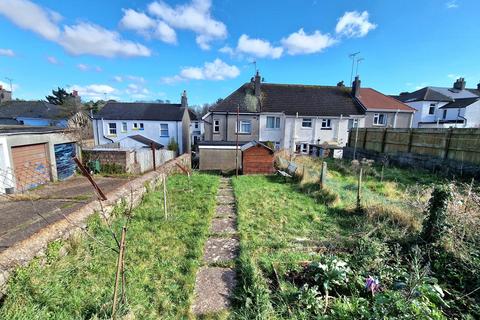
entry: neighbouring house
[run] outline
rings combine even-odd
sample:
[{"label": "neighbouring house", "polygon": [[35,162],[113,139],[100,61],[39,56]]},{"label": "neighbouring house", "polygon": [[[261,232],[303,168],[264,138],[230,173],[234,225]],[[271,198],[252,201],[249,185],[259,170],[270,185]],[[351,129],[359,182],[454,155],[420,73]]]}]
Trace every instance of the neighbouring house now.
[{"label": "neighbouring house", "polygon": [[272,142],[276,149],[285,149],[308,155],[313,147],[328,144],[334,146],[345,146],[348,138],[348,128],[358,121],[359,125],[363,125],[365,111],[359,102],[351,96],[350,88],[334,86],[279,84],[264,83],[258,73],[254,77],[212,108],[203,118],[205,126],[205,141],[202,143],[204,147],[212,142],[223,142],[228,143],[235,142],[237,138],[241,142],[259,141],[264,142]]},{"label": "neighbouring house", "polygon": [[188,109],[186,92],[183,92],[180,104],[145,103],[139,102],[130,103],[120,102],[109,102],[97,113],[93,116],[93,126],[95,145],[101,145],[122,142],[126,138],[139,135],[166,147],[173,140],[178,144],[179,154],[189,153],[191,148],[190,139],[190,113]]},{"label": "neighbouring house", "polygon": [[443,87],[426,87],[410,93],[404,93],[398,96],[398,99],[404,103],[416,109],[413,121],[413,127],[420,128],[480,127],[480,82],[475,90],[466,88],[466,82],[464,78],[458,78],[451,88]]},{"label": "neighbouring house", "polygon": [[198,145],[198,141],[199,142],[204,140],[204,124],[201,118],[198,117],[197,114],[190,110],[189,109],[191,122],[190,126],[191,142],[194,145]]},{"label": "neighbouring house", "polygon": [[51,126],[66,127],[68,122],[60,107],[44,101],[28,101],[13,100],[0,103],[0,124],[6,125],[15,124],[33,126]]},{"label": "neighbouring house", "polygon": [[400,101],[392,97],[385,95],[378,91],[372,88],[362,88],[360,78],[357,76],[352,84],[352,96],[354,96],[365,109],[365,118],[364,127],[404,128],[411,128],[414,115],[415,109]]},{"label": "neighbouring house", "polygon": [[50,127],[17,125],[15,126],[0,126],[0,193],[22,192],[29,189],[52,181],[63,180],[71,176],[75,173],[76,166],[72,158],[78,153],[78,148],[75,136],[70,129]]},{"label": "neighbouring house", "polygon": [[264,144],[257,141],[252,141],[241,146],[242,156],[242,174],[270,174],[275,173],[274,162],[274,150]]},{"label": "neighbouring house", "polygon": [[2,85],[0,85],[0,103],[4,102],[9,101],[12,99],[12,92],[5,89],[4,89]]}]

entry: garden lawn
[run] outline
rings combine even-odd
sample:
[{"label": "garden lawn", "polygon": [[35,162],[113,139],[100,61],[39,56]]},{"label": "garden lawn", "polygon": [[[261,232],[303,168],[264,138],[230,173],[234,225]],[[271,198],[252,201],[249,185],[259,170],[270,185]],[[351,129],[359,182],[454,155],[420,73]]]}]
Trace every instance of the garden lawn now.
[{"label": "garden lawn", "polygon": [[[126,238],[126,304],[120,306],[119,314],[138,319],[173,319],[190,317],[190,307],[193,296],[196,270],[201,263],[203,246],[208,234],[208,228],[214,211],[218,180],[217,176],[198,174],[193,174],[190,179],[185,176],[177,175],[168,178],[167,188],[169,217],[165,220],[163,205],[163,188],[148,192],[139,206],[133,210],[133,218],[129,223]],[[0,319],[103,319],[111,317],[114,278],[116,269],[117,254],[106,246],[115,247],[115,243],[104,223],[97,214],[88,219],[88,230],[98,241],[94,241],[84,235],[65,241],[56,241],[49,246],[45,257],[35,259],[28,266],[17,269],[8,284],[8,293],[0,307]],[[126,218],[122,215],[125,208],[121,206],[116,209],[116,217],[113,222],[114,231],[119,235]]]},{"label": "garden lawn", "polygon": [[[385,170],[383,183],[372,171],[365,176],[362,191],[362,205],[364,211],[360,214],[355,210],[356,196],[356,178],[352,168],[342,168],[343,164],[328,163],[331,167],[327,182],[328,192],[319,191],[318,185],[288,181],[276,176],[241,176],[232,180],[237,203],[240,243],[240,256],[238,261],[239,283],[236,293],[233,317],[237,319],[400,319],[445,319],[449,314],[457,317],[467,309],[474,316],[479,310],[475,307],[475,300],[459,303],[450,291],[446,296],[442,289],[449,286],[434,279],[441,277],[442,267],[438,274],[432,273],[424,259],[428,255],[416,246],[410,244],[420,231],[424,213],[410,204],[413,193],[420,192],[440,179],[425,173],[390,168]],[[381,282],[381,289],[374,296],[365,289],[365,281],[370,275]],[[450,286],[449,290],[459,290],[463,288]],[[427,199],[416,199],[424,203]],[[455,279],[445,279],[453,283]]]}]

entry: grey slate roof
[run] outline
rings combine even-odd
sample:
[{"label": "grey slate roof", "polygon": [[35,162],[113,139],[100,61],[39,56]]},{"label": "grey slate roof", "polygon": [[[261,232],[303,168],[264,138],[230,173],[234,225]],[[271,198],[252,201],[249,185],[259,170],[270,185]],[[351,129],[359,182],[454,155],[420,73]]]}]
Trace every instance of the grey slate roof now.
[{"label": "grey slate roof", "polygon": [[161,144],[144,136],[140,135],[134,135],[127,137],[129,138],[139,142],[142,143],[148,147],[149,147],[153,144],[156,149],[160,149],[164,148],[164,145]]},{"label": "grey slate roof", "polygon": [[94,119],[100,119],[102,118],[110,120],[142,120],[165,121],[181,121],[184,113],[184,108],[181,107],[181,104],[171,104],[149,103],[140,103],[136,102],[132,103],[116,102],[108,102],[99,112],[94,115]]},{"label": "grey slate roof", "polygon": [[440,109],[459,108],[463,108],[468,106],[480,100],[479,96],[475,98],[471,98],[457,99],[453,102],[451,102],[441,107],[440,108]]},{"label": "grey slate roof", "polygon": [[261,96],[260,101],[255,97],[253,83],[246,83],[212,108],[210,111],[215,112],[230,112],[235,113],[238,105],[242,113],[249,112],[253,113],[260,112],[282,112],[288,115],[313,116],[334,116],[363,115],[365,112],[359,103],[352,98],[349,88],[333,86],[299,85],[281,84],[261,83]]},{"label": "grey slate roof", "polygon": [[0,104],[0,118],[9,118],[14,119],[18,117],[33,118],[37,118],[54,119],[62,116],[62,111],[60,107],[49,103],[44,101],[14,101],[10,101],[4,102]]},{"label": "grey slate roof", "polygon": [[453,101],[453,99],[429,87],[425,87],[416,91],[406,94],[399,95],[397,99],[403,102],[426,101],[442,101],[449,102]]}]

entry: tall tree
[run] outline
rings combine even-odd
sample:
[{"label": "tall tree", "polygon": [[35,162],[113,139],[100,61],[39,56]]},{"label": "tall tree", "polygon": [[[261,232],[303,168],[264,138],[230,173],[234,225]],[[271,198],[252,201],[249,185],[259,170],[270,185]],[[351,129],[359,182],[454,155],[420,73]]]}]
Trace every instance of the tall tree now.
[{"label": "tall tree", "polygon": [[67,92],[65,89],[58,87],[57,90],[52,90],[52,95],[50,95],[46,96],[47,101],[52,104],[57,105],[64,105],[65,103],[68,99],[73,97],[73,94]]}]

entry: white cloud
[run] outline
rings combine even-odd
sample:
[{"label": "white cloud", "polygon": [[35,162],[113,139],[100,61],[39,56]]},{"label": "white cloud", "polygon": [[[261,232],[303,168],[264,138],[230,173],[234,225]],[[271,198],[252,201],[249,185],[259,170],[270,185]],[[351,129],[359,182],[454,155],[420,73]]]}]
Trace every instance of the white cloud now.
[{"label": "white cloud", "polygon": [[0,81],[0,86],[1,86],[5,89],[9,91],[12,89],[14,91],[16,91],[20,86],[14,83],[12,83],[12,88],[10,87],[10,83],[5,83],[7,82]]},{"label": "white cloud", "polygon": [[234,49],[227,45],[219,49],[219,52],[224,53],[231,55],[234,55],[235,53]]},{"label": "white cloud", "polygon": [[283,53],[283,47],[275,47],[271,45],[269,41],[258,39],[251,38],[247,35],[243,34],[239,38],[236,51],[239,52],[252,55],[259,58],[267,58],[267,57],[276,59],[281,57]]},{"label": "white cloud", "polygon": [[114,76],[113,78],[115,81],[121,83],[119,82],[123,82],[123,77],[121,76]]},{"label": "white cloud", "polygon": [[155,38],[156,38],[164,42],[172,44],[176,44],[177,42],[177,38],[175,30],[169,26],[169,25],[162,21],[159,21],[155,30],[153,34]]},{"label": "white cloud", "polygon": [[459,5],[457,1],[455,0],[451,0],[453,1],[447,1],[445,5],[447,9],[455,9],[459,7]]},{"label": "white cloud", "polygon": [[98,55],[107,57],[124,56],[150,56],[151,52],[148,48],[138,43],[126,40],[121,37],[119,33],[112,31],[91,23],[84,22],[69,26],[70,25],[64,25],[62,31],[58,24],[62,17],[58,13],[45,9],[30,1],[26,0],[2,0],[0,3],[0,12],[18,26],[35,32],[45,38],[59,44],[63,47],[70,53],[75,55],[86,54]]},{"label": "white cloud", "polygon": [[59,60],[55,57],[53,56],[49,56],[48,55],[47,60],[50,64],[57,65],[61,64]]},{"label": "white cloud", "polygon": [[43,8],[32,2],[27,0],[2,0],[0,3],[0,14],[5,16],[19,27],[33,31],[36,33],[49,40],[56,40],[60,34],[60,30],[57,25],[59,14],[49,10],[44,10]]},{"label": "white cloud", "polygon": [[227,28],[223,22],[213,19],[210,12],[212,3],[211,0],[194,0],[190,3],[173,7],[162,1],[152,2],[148,7],[149,13],[159,18],[171,27],[177,29],[183,29],[192,31],[197,34],[196,43],[203,49],[209,49],[211,41],[218,39],[224,39],[227,35]]},{"label": "white cloud", "polygon": [[320,52],[338,42],[328,34],[323,34],[317,30],[313,33],[309,35],[304,32],[302,27],[298,32],[294,32],[287,37],[282,39],[281,42],[283,46],[287,51],[291,55],[304,54],[308,54]]},{"label": "white cloud", "polygon": [[212,80],[217,81],[229,79],[237,77],[240,73],[240,70],[236,66],[227,64],[221,60],[217,58],[212,62],[207,62],[201,67],[186,67],[181,70],[180,74],[170,77],[166,77],[162,79],[164,83],[171,84],[177,82],[189,80]]},{"label": "white cloud", "polygon": [[369,21],[369,14],[366,10],[361,13],[355,11],[347,12],[338,20],[336,27],[336,33],[343,36],[350,37],[362,37],[367,36],[368,32],[376,28],[377,26]]},{"label": "white cloud", "polygon": [[82,71],[87,71],[89,68],[90,67],[84,64],[79,64],[78,63],[77,68]]},{"label": "white cloud", "polygon": [[134,98],[139,99],[147,98],[150,93],[148,89],[140,85],[131,83],[131,84],[128,85],[125,91],[128,95]]},{"label": "white cloud", "polygon": [[98,100],[107,98],[108,99],[116,99],[117,97],[111,95],[118,92],[118,90],[108,85],[104,84],[92,84],[87,86],[76,85],[71,86],[68,90],[70,91],[74,90],[78,91],[79,95],[83,98],[87,100]]},{"label": "white cloud", "polygon": [[106,57],[125,56],[150,56],[151,52],[148,48],[140,44],[130,41],[122,39],[118,33],[90,23],[81,23],[71,26],[65,26],[63,34],[59,42],[68,52],[75,55],[88,54],[92,54]]},{"label": "white cloud", "polygon": [[9,49],[4,49],[0,48],[0,56],[14,57],[15,56],[15,52],[13,50]]},{"label": "white cloud", "polygon": [[455,80],[461,77],[460,75],[454,74],[448,74],[447,77],[451,79]]},{"label": "white cloud", "polygon": [[154,20],[142,12],[138,12],[132,9],[127,9],[122,11],[124,11],[124,15],[120,21],[120,25],[125,28],[133,30],[140,31],[146,30],[154,27],[156,23]]}]

